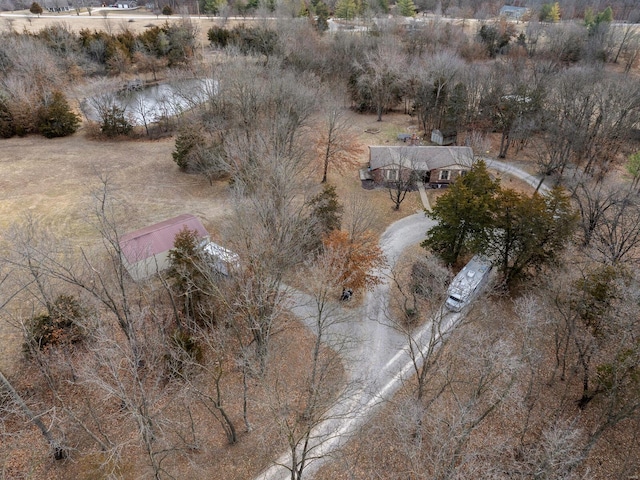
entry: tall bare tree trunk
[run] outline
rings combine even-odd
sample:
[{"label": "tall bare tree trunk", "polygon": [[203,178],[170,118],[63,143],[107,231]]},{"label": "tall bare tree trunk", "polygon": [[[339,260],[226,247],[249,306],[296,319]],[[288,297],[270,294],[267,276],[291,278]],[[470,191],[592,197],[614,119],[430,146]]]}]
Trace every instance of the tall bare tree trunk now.
[{"label": "tall bare tree trunk", "polygon": [[39,429],[51,447],[54,458],[57,460],[65,459],[68,455],[68,451],[59,440],[54,437],[50,430],[46,428],[39,416],[34,414],[1,371],[0,372],[0,383],[4,388],[13,400],[20,408],[30,421],[34,423]]}]

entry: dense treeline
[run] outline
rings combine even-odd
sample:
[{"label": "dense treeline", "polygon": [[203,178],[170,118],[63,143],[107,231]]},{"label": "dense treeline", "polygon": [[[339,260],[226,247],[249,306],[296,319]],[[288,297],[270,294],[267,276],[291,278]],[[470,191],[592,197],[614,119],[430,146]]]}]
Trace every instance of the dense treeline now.
[{"label": "dense treeline", "polygon": [[[446,232],[456,236],[463,227],[467,235],[458,239],[457,251],[443,234],[446,224],[430,232],[431,243],[449,262],[466,261],[471,253],[482,251],[496,257],[502,280],[513,288],[506,298],[497,298],[473,314],[443,346],[431,345],[426,358],[408,326],[442,301],[444,276],[431,264],[415,260],[409,285],[398,280],[398,308],[388,313],[394,320],[400,311],[405,321],[397,327],[405,334],[416,361],[416,380],[363,435],[367,441],[355,442],[335,469],[329,469],[324,478],[373,478],[383,465],[389,477],[447,478],[480,476],[530,478],[543,474],[550,478],[580,478],[593,470],[597,479],[636,473],[638,443],[632,433],[639,420],[637,298],[637,275],[633,274],[640,244],[638,192],[628,178],[620,178],[629,154],[638,149],[635,137],[640,110],[638,85],[630,74],[636,67],[639,44],[635,28],[604,21],[546,25],[532,22],[521,28],[506,22],[485,22],[471,35],[446,22],[428,22],[425,29],[379,24],[370,35],[302,36],[304,28],[279,31],[271,68],[293,69],[345,89],[355,110],[373,112],[383,119],[386,112],[402,109],[415,117],[425,134],[433,128],[454,129],[478,154],[487,150],[487,137],[500,134],[499,156],[509,158],[526,149],[543,180],[560,186],[547,195],[530,195],[499,187],[491,190],[489,177],[474,185],[474,175],[467,177],[435,206],[435,218],[458,221],[458,230]],[[606,460],[614,443],[623,460],[614,466]],[[222,30],[217,30],[210,37],[221,48]],[[634,181],[638,178],[636,163],[627,164]],[[247,50],[243,53],[262,57],[265,53]]]},{"label": "dense treeline", "polygon": [[[209,30],[209,38],[215,47],[237,49],[244,53],[280,59],[283,67],[307,74],[312,72],[321,80],[346,85],[354,108],[358,111],[376,112],[380,121],[385,112],[401,107],[416,118],[427,136],[433,128],[465,132],[468,142],[494,132],[502,133],[499,157],[505,158],[512,147],[523,148],[534,135],[541,139],[538,147],[540,171],[546,175],[562,172],[571,164],[592,175],[604,175],[617,157],[624,152],[622,146],[630,139],[638,114],[638,87],[628,73],[636,64],[640,50],[640,38],[633,27],[601,23],[595,30],[582,23],[563,25],[529,23],[524,29],[516,30],[514,24],[502,21],[482,23],[474,36],[447,22],[429,21],[409,31],[396,24],[381,24],[367,36],[337,35],[326,37],[305,34],[306,26],[275,30],[260,27],[248,35],[244,26],[229,31],[216,27]],[[621,68],[603,68],[610,63]]]},{"label": "dense treeline", "polygon": [[[47,27],[34,34],[10,32],[2,34],[0,45],[0,136],[4,138],[38,132],[48,137],[67,135],[74,132],[80,120],[70,110],[66,97],[69,84],[85,78],[100,75],[113,76],[133,72],[154,74],[167,67],[178,67],[189,64],[194,54],[195,31],[188,22],[178,24],[155,26],[138,35],[128,31],[117,33],[83,30],[77,34],[63,24]],[[52,128],[50,111],[57,110],[60,126]]]}]

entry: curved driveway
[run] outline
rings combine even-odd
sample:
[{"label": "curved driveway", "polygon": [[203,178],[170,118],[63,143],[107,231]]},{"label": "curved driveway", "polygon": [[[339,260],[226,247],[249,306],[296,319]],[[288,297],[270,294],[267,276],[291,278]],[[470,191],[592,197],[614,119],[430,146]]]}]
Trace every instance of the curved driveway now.
[{"label": "curved driveway", "polygon": [[[344,445],[385,400],[389,399],[413,372],[413,364],[406,349],[407,339],[391,326],[386,317],[390,285],[389,280],[390,271],[404,249],[421,241],[427,230],[436,223],[420,212],[401,219],[390,226],[382,235],[380,243],[389,265],[378,273],[384,280],[365,296],[364,306],[356,311],[345,314],[344,309],[335,309],[331,314],[344,317],[330,321],[334,329],[332,337],[346,339],[351,348],[343,350],[349,385],[357,385],[356,389],[344,398],[326,415],[327,419],[315,428],[311,438],[312,452],[309,456],[314,458],[304,470],[304,477],[311,478],[324,461],[329,460],[329,454]],[[318,313],[313,307],[312,300],[296,291],[293,295],[296,306],[293,310],[313,330],[314,316]],[[277,460],[276,464],[258,476],[260,480],[283,480],[292,478],[290,471],[280,465],[289,465],[291,461],[288,453]],[[422,333],[428,335],[430,329],[426,327]]]},{"label": "curved driveway", "polygon": [[[391,327],[386,317],[390,287],[389,274],[404,249],[423,241],[426,231],[436,223],[421,212],[406,217],[390,225],[380,238],[380,245],[387,259],[388,267],[379,272],[384,281],[365,296],[364,307],[347,315],[340,309],[335,310],[334,315],[345,317],[333,323],[341,337],[348,336],[355,347],[346,352],[345,361],[350,383],[359,386],[355,393],[341,400],[314,431],[311,439],[312,451],[309,457],[313,459],[304,470],[304,477],[311,478],[324,462],[330,459],[330,454],[343,446],[372,415],[383,402],[389,399],[414,372],[414,365],[407,348],[408,342],[407,338]],[[517,178],[536,188],[540,182],[539,178],[507,163],[489,158],[483,158],[488,168]],[[291,472],[281,465],[290,465],[290,454],[285,454],[270,468],[259,475],[258,480],[283,480],[291,478]],[[313,329],[313,317],[316,312],[310,304],[311,300],[297,291],[294,295],[296,306],[293,310]],[[441,331],[445,334],[455,327],[462,314],[447,313],[444,317],[435,320],[441,321]],[[431,331],[432,319],[413,334],[413,338],[426,349]],[[540,189],[544,193],[550,189],[543,184]]]},{"label": "curved driveway", "polygon": [[[499,161],[488,157],[480,158],[485,161],[488,168],[513,176],[523,181],[536,189],[540,183],[541,178],[530,174],[519,168],[502,161]],[[547,185],[543,184],[540,187],[539,191],[543,193],[547,193],[551,190]]]}]

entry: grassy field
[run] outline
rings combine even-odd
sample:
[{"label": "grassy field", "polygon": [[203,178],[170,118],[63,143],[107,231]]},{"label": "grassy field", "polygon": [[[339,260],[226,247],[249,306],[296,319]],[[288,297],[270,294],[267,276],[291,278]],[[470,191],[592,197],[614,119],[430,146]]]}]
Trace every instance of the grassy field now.
[{"label": "grassy field", "polygon": [[[211,186],[203,177],[181,173],[170,156],[174,146],[174,138],[151,141],[145,140],[105,141],[91,140],[82,128],[74,136],[49,140],[37,135],[0,141],[0,190],[2,194],[0,205],[0,229],[5,233],[29,216],[57,237],[69,239],[76,246],[89,246],[99,241],[98,235],[91,225],[91,213],[95,204],[92,195],[100,186],[101,178],[107,178],[117,198],[122,201],[126,213],[121,224],[122,231],[130,231],[184,213],[191,213],[200,218],[213,238],[222,219],[229,211],[229,191],[227,182],[218,182]],[[357,170],[341,175],[330,171],[329,181],[337,186],[338,193],[344,200],[353,195],[362,195],[375,212],[374,228],[379,234],[392,222],[422,209],[417,192],[409,194],[399,212],[394,211],[386,190],[366,191],[361,188]],[[376,122],[375,116],[350,113],[355,133],[363,147],[362,164],[366,164],[368,157],[367,145],[394,143],[398,131],[411,127],[409,116],[398,114],[386,116],[383,122]],[[0,319],[0,367],[8,367],[16,357],[22,341],[19,330]],[[380,130],[374,134],[364,132],[371,129]]]},{"label": "grassy field", "polygon": [[[102,142],[89,140],[82,132],[69,137],[49,141],[37,135],[0,141],[0,187],[2,194],[0,205],[0,229],[8,233],[12,227],[30,215],[54,235],[68,239],[77,246],[87,246],[98,241],[98,235],[90,224],[92,209],[94,205],[92,194],[100,185],[100,178],[107,178],[116,196],[122,200],[127,211],[122,221],[122,230],[132,230],[183,213],[192,213],[201,218],[210,231],[223,213],[228,188],[225,184],[210,185],[202,177],[182,174],[172,160],[173,140],[134,142]],[[13,357],[20,342],[19,332],[0,321],[0,366],[6,366],[6,362]]]},{"label": "grassy field", "polygon": [[[235,19],[226,19],[218,17],[194,16],[183,17],[179,15],[165,16],[161,15],[157,16],[146,9],[132,10],[121,10],[111,9],[92,12],[90,16],[84,9],[79,16],[74,11],[62,13],[46,13],[39,17],[32,15],[26,10],[11,13],[21,15],[29,15],[25,17],[4,15],[0,14],[0,31],[37,32],[48,26],[62,24],[71,31],[78,32],[83,29],[100,30],[117,33],[128,29],[134,33],[140,33],[151,26],[161,26],[167,22],[172,23],[188,20],[197,29],[197,43],[203,48],[208,45],[207,32],[212,26],[233,25],[240,21]],[[251,19],[242,19],[242,23],[255,21]]]}]

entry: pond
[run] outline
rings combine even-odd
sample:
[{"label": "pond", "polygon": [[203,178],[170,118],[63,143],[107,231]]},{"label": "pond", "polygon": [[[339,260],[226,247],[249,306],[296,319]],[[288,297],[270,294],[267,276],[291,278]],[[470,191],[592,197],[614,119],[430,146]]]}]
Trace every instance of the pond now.
[{"label": "pond", "polygon": [[126,118],[133,125],[142,126],[181,114],[204,102],[217,92],[217,82],[212,79],[188,79],[146,87],[138,88],[139,84],[131,81],[120,91],[107,93],[85,99],[81,103],[81,108],[86,118],[98,122],[102,120],[100,111],[116,106],[123,109]]}]

